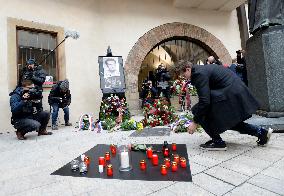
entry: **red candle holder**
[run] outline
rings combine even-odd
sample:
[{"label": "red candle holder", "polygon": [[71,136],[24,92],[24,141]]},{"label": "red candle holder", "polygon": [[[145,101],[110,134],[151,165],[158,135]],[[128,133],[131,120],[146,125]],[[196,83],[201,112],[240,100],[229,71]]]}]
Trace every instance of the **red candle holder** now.
[{"label": "red candle holder", "polygon": [[186,159],[183,157],[181,157],[180,160],[180,165],[182,168],[186,168]]},{"label": "red candle holder", "polygon": [[140,169],[142,170],[146,170],[146,161],[145,160],[141,160],[140,163]]},{"label": "red candle holder", "polygon": [[166,165],[161,165],[160,171],[162,175],[166,175],[167,173],[167,169]]},{"label": "red candle holder", "polygon": [[179,161],[180,159],[178,154],[175,154],[173,158],[173,161],[177,163],[178,165],[179,163]]},{"label": "red candle holder", "polygon": [[176,151],[177,149],[176,143],[172,143],[172,151]]},{"label": "red candle holder", "polygon": [[153,153],[153,152],[152,148],[147,148],[146,151],[147,157],[148,159],[152,159]]},{"label": "red candle holder", "polygon": [[169,149],[167,148],[165,148],[163,152],[164,157],[168,157],[169,155]]},{"label": "red candle holder", "polygon": [[85,156],[84,159],[85,164],[88,166],[90,165],[90,158],[87,156]]},{"label": "red candle holder", "polygon": [[113,168],[111,164],[107,165],[107,176],[113,176]]},{"label": "red candle holder", "polygon": [[152,157],[152,164],[155,166],[159,165],[158,164],[158,155],[157,154],[153,154]]},{"label": "red candle holder", "polygon": [[110,160],[110,154],[111,153],[107,152],[105,154],[105,160],[108,161]]},{"label": "red candle holder", "polygon": [[99,157],[99,165],[101,165],[105,166],[105,158],[103,157]]},{"label": "red candle holder", "polygon": [[167,168],[170,168],[171,165],[170,160],[169,158],[165,158],[164,161],[164,166],[165,164]]},{"label": "red candle holder", "polygon": [[178,166],[176,162],[172,162],[172,169],[171,167],[172,171],[172,172],[176,172],[178,168]]},{"label": "red candle holder", "polygon": [[115,145],[113,144],[110,145],[110,150],[113,156],[114,155],[115,155],[117,150]]}]

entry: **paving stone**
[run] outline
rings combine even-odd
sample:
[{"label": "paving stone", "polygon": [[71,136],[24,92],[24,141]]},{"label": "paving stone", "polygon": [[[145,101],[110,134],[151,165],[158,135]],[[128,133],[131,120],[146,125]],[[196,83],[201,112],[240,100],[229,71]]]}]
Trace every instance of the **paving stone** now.
[{"label": "paving stone", "polygon": [[147,127],[142,130],[138,131],[136,131],[129,136],[131,137],[142,137],[157,136],[161,136],[170,135],[171,130],[170,129],[169,127],[164,126],[162,127]]},{"label": "paving stone", "polygon": [[265,176],[260,174],[247,181],[250,183],[263,188],[267,190],[269,190],[275,193],[282,194],[280,195],[284,195],[284,181],[282,180],[281,180],[267,176]]},{"label": "paving stone", "polygon": [[204,156],[202,156],[202,154],[200,155],[196,155],[192,157],[191,157],[190,161],[193,162],[197,163],[206,167],[211,167],[220,163],[221,163],[221,161],[211,158]]},{"label": "paving stone", "polygon": [[[163,191],[165,193],[164,196],[167,196],[167,191],[171,191],[172,192],[176,195],[180,196],[189,195],[202,195],[211,196],[215,195],[203,189],[192,183],[184,182],[178,182],[171,186],[170,186]],[[159,192],[156,193],[160,193],[160,190]],[[160,195],[162,195],[161,193]]]},{"label": "paving stone", "polygon": [[216,195],[222,195],[228,192],[234,188],[235,187],[231,185],[222,181],[212,177],[203,173],[193,176],[193,183],[212,193]]},{"label": "paving stone", "polygon": [[247,156],[253,157],[259,159],[273,162],[277,161],[284,157],[284,148],[283,150],[276,147],[272,147],[268,146],[269,147],[263,147],[255,148],[250,151],[244,154]]},{"label": "paving stone", "polygon": [[278,194],[276,194],[267,190],[261,188],[248,183],[245,183],[238,187],[237,187],[230,192],[224,195],[227,196],[247,196],[245,195],[254,196],[278,196]]},{"label": "paving stone", "polygon": [[279,179],[280,180],[284,181],[284,170],[282,169],[280,169],[276,167],[270,167],[265,170],[261,172],[261,174],[275,178]]},{"label": "paving stone", "polygon": [[194,175],[203,171],[209,168],[202,165],[192,162],[190,162],[190,164],[191,174]]},{"label": "paving stone", "polygon": [[271,162],[262,160],[247,156],[241,155],[241,156],[234,158],[221,164],[220,165],[220,166],[240,173],[248,176],[252,176],[256,174],[265,168],[272,164]]},{"label": "paving stone", "polygon": [[217,178],[224,181],[234,185],[237,186],[246,181],[249,177],[233,171],[219,166],[217,166],[205,171],[204,173],[208,174]]}]

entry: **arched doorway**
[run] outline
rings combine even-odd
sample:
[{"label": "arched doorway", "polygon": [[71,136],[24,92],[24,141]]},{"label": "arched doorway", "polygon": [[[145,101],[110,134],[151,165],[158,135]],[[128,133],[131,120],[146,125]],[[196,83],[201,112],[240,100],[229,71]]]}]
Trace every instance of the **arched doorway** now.
[{"label": "arched doorway", "polygon": [[158,45],[165,40],[171,39],[175,37],[182,37],[196,42],[202,47],[207,49],[211,54],[220,58],[223,63],[231,63],[231,57],[228,51],[225,47],[220,40],[206,30],[196,26],[184,23],[176,23],[170,23],[159,26],[149,31],[141,37],[139,39],[135,44],[129,53],[124,65],[126,84],[126,96],[129,106],[129,108],[134,114],[136,110],[139,110],[139,104],[138,81],[138,77],[142,63],[149,52]]}]

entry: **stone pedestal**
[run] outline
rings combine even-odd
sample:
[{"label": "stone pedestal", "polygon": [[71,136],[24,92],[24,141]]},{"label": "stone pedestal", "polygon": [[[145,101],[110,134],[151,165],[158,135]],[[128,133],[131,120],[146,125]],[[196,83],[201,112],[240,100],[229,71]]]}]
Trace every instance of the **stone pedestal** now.
[{"label": "stone pedestal", "polygon": [[247,42],[247,65],[248,79],[249,87],[252,92],[260,104],[260,109],[266,112],[267,116],[270,113],[284,114],[284,26],[272,26],[265,29],[260,30],[253,35]]}]

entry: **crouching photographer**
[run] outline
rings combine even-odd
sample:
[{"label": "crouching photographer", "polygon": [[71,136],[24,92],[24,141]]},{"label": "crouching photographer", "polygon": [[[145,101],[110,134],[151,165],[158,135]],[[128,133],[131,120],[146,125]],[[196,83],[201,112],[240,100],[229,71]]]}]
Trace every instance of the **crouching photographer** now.
[{"label": "crouching photographer", "polygon": [[36,131],[38,132],[38,136],[43,135],[50,135],[53,133],[45,131],[49,120],[50,114],[44,111],[37,111],[36,105],[40,102],[42,98],[42,94],[35,87],[31,80],[22,80],[21,86],[17,87],[14,91],[10,93],[10,105],[12,114],[11,123],[17,131],[16,132],[17,137],[20,141],[26,139],[25,134],[29,132]]},{"label": "crouching photographer", "polygon": [[64,112],[65,127],[66,126],[72,126],[71,122],[70,124],[69,121],[69,107],[68,107],[71,103],[71,94],[69,88],[69,81],[67,80],[63,80],[65,81],[60,81],[52,87],[52,89],[48,97],[48,101],[50,105],[52,108],[52,130],[58,130],[57,121],[58,116],[59,108],[62,108]]},{"label": "crouching photographer", "polygon": [[171,78],[169,73],[166,68],[166,67],[163,63],[159,65],[156,71],[156,78],[157,82],[158,96],[162,97],[162,96],[166,97],[167,100],[170,104],[170,88],[169,81]]},{"label": "crouching photographer", "polygon": [[148,80],[142,84],[142,89],[140,97],[141,97],[143,101],[142,104],[142,108],[146,102],[153,103],[155,98],[157,97],[157,90],[153,87],[152,82],[151,80]]}]

